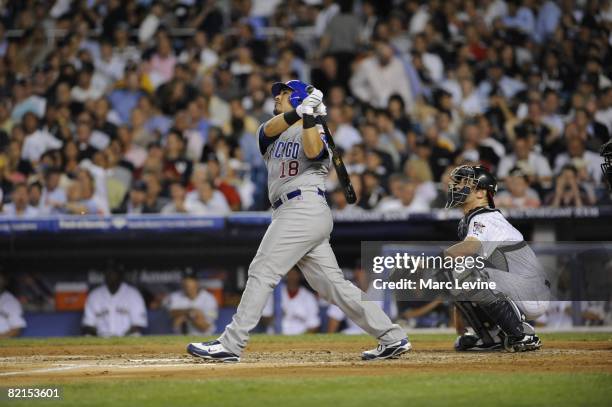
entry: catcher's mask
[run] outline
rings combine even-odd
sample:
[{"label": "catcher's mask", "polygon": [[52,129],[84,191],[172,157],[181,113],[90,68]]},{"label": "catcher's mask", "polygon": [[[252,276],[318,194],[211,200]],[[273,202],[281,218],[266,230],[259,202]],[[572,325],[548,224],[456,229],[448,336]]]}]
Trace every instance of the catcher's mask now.
[{"label": "catcher's mask", "polygon": [[612,140],[610,140],[601,147],[600,154],[603,158],[604,162],[601,165],[601,169],[611,191],[612,189]]},{"label": "catcher's mask", "polygon": [[447,201],[445,207],[448,209],[455,208],[464,204],[469,194],[474,190],[479,189],[483,189],[487,191],[487,197],[488,203],[491,208],[495,207],[494,201],[493,197],[497,191],[497,182],[492,174],[482,166],[472,166],[464,165],[454,169],[450,175],[450,180],[448,186]]}]

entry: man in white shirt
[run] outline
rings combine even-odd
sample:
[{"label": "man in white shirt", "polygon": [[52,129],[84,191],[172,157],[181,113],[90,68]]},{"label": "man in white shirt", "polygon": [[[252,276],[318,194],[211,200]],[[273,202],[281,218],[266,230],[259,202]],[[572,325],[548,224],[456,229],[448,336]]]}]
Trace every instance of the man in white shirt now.
[{"label": "man in white shirt", "polygon": [[95,62],[95,70],[94,79],[96,76],[102,80],[106,88],[110,86],[119,80],[124,77],[125,63],[118,55],[113,54],[112,42],[105,40],[101,41],[100,56]]},{"label": "man in white shirt", "polygon": [[429,211],[429,207],[426,202],[415,197],[415,193],[418,187],[417,183],[406,178],[402,182],[399,192],[399,199],[389,199],[383,200],[376,206],[376,211],[384,213],[389,212],[416,213],[421,213]]},{"label": "man in white shirt", "polygon": [[607,127],[609,134],[612,134],[612,87],[608,87],[600,92],[599,98],[600,102],[599,104],[600,108],[596,112],[594,116],[595,120],[603,124]]},{"label": "man in white shirt", "polygon": [[140,335],[143,329],[148,325],[146,308],[143,298],[138,290],[124,282],[121,271],[111,267],[105,274],[105,283],[90,292],[86,301],[83,319],[83,333],[87,335],[94,335],[102,337]]},{"label": "man in white shirt", "polygon": [[552,178],[552,171],[547,159],[539,153],[532,151],[531,142],[527,137],[517,137],[514,143],[514,152],[502,158],[498,166],[497,177],[501,179],[506,178],[511,170],[516,167],[523,171],[528,176],[530,183],[548,183]]},{"label": "man in white shirt", "polygon": [[203,213],[209,214],[222,215],[228,214],[232,211],[223,193],[216,189],[210,181],[206,180],[198,183],[195,190],[188,193],[186,197],[186,202],[192,202],[195,204],[204,206]]},{"label": "man in white shirt", "polygon": [[[286,276],[286,282],[281,288],[281,304],[282,314],[281,333],[285,335],[297,335],[307,333],[313,333],[317,332],[320,325],[319,310],[317,299],[310,291],[301,285],[301,275],[296,266],[290,270]],[[274,314],[274,301],[273,296],[270,296],[265,306],[262,316],[270,331],[273,326],[272,322]]]},{"label": "man in white shirt", "polygon": [[592,182],[596,185],[601,184],[601,165],[603,161],[602,157],[598,154],[591,151],[586,150],[584,141],[578,136],[573,136],[567,140],[567,152],[558,155],[555,160],[555,173],[560,174],[564,167],[568,164],[572,164],[579,172],[586,171],[587,177],[586,181]]},{"label": "man in white shirt", "polygon": [[22,330],[26,327],[26,322],[23,316],[23,310],[21,305],[17,299],[6,289],[8,282],[8,277],[4,272],[0,270],[0,338],[5,338],[16,337],[20,335]]},{"label": "man in white shirt", "polygon": [[497,194],[495,201],[497,207],[506,208],[535,208],[540,206],[541,202],[539,197],[536,191],[529,187],[528,177],[519,169],[515,167],[510,173],[505,182],[507,190]]},{"label": "man in white shirt", "polygon": [[337,106],[331,106],[328,110],[328,125],[334,137],[335,144],[343,150],[348,151],[356,144],[361,143],[362,137],[355,127],[354,128],[350,122],[347,123],[343,114],[341,107]]},{"label": "man in white shirt", "polygon": [[378,108],[386,108],[390,96],[394,94],[399,94],[406,103],[406,110],[408,114],[413,108],[414,99],[409,81],[402,62],[400,59],[393,55],[393,51],[389,44],[385,42],[378,42],[375,47],[375,55],[365,59],[357,66],[355,71],[349,82],[352,93],[359,99]]},{"label": "man in white shirt", "polygon": [[62,142],[46,131],[38,128],[38,118],[32,112],[28,112],[23,116],[24,125],[24,129],[27,133],[24,142],[22,150],[22,158],[31,162],[35,163],[39,161],[42,154],[49,150],[58,149],[62,147]]},{"label": "man in white shirt", "polygon": [[170,193],[171,201],[162,208],[160,213],[165,214],[196,214],[201,215],[206,213],[206,206],[197,200],[187,200],[186,197],[185,187],[180,182],[176,181],[170,184]]},{"label": "man in white shirt", "polygon": [[433,82],[437,84],[441,82],[444,78],[444,65],[441,58],[436,54],[428,52],[427,38],[425,34],[420,33],[415,36],[412,48],[414,52],[421,56],[423,64],[428,72]]},{"label": "man in white shirt", "polygon": [[212,335],[215,331],[215,324],[218,317],[218,305],[215,297],[204,289],[200,288],[195,272],[189,269],[183,273],[182,283],[182,289],[171,294],[167,299],[166,306],[172,318],[172,325],[175,333],[194,335]]}]

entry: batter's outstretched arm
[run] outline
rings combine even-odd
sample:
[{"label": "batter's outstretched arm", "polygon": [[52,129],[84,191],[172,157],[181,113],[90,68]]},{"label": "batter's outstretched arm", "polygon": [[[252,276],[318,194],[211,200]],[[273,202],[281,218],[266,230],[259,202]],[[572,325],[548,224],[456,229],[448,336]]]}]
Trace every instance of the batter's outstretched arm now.
[{"label": "batter's outstretched arm", "polygon": [[275,116],[266,122],[263,127],[263,132],[266,137],[275,137],[279,136],[282,132],[286,131],[289,127],[301,119],[295,110],[285,113],[279,114]]}]

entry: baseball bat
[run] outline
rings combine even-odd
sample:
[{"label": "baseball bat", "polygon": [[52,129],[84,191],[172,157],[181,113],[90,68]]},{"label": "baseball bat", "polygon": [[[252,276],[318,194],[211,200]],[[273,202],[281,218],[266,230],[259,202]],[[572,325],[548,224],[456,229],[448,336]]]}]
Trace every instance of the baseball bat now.
[{"label": "baseball bat", "polygon": [[[317,120],[322,126],[325,134],[327,138],[327,142],[332,152],[332,162],[334,166],[340,183],[343,189],[344,194],[348,203],[353,205],[357,200],[357,198],[349,176],[342,159],[337,149],[330,131],[327,125],[326,118],[325,116],[318,116]],[[311,85],[306,88],[307,93],[311,93],[314,88]]]}]

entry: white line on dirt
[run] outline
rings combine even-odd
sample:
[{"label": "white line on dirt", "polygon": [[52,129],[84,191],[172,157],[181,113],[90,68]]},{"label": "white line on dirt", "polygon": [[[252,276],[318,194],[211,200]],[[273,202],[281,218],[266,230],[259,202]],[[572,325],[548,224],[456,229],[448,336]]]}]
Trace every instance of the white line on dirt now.
[{"label": "white line on dirt", "polygon": [[6,376],[23,375],[41,373],[47,373],[61,371],[71,370],[81,368],[89,368],[95,365],[71,365],[69,366],[65,366],[49,368],[29,370],[25,371],[9,372],[4,372],[0,373],[0,376]]}]

